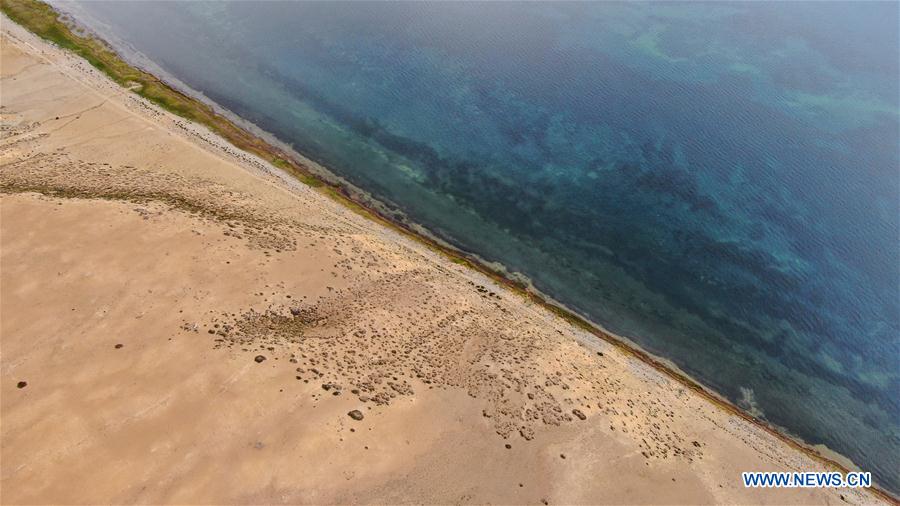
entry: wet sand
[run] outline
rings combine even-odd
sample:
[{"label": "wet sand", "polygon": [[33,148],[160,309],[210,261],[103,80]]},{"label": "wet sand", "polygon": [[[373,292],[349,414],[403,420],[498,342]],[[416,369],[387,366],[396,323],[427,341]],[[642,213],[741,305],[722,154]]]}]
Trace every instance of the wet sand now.
[{"label": "wet sand", "polygon": [[0,141],[0,260],[2,349],[0,353],[0,499],[4,503],[455,503],[558,504],[587,503],[669,504],[680,503],[859,504],[881,500],[864,490],[745,490],[741,470],[827,470],[826,465],[626,353],[563,320],[530,300],[394,231],[357,214],[198,127],[162,111],[111,82],[81,60],[45,44],[4,18],[0,59],[2,134]]}]

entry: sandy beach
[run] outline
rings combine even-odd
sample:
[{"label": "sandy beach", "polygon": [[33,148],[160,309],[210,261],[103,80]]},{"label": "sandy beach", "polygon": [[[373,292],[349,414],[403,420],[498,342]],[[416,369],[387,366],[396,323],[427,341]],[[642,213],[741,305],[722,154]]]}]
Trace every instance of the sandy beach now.
[{"label": "sandy beach", "polygon": [[873,504],[885,499],[864,489],[746,489],[739,478],[742,471],[822,471],[827,464],[720,406],[635,357],[573,325],[525,297],[391,229],[356,213],[200,127],[168,113],[112,82],[78,57],[54,48],[3,17],[0,60],[2,137],[0,144],[2,267],[0,378],[2,382],[0,498],[4,504],[149,503],[157,504],[260,503],[745,504]]}]

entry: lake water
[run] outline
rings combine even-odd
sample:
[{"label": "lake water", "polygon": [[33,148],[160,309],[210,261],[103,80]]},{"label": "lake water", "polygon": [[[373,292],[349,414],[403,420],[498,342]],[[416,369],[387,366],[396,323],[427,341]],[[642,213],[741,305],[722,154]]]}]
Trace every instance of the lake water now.
[{"label": "lake water", "polygon": [[389,204],[457,246],[527,275],[539,289],[678,366],[756,415],[812,443],[822,443],[852,459],[894,492],[900,491],[900,211],[898,3],[457,3],[324,3],[84,2],[78,6],[89,25],[138,51],[172,75]]}]

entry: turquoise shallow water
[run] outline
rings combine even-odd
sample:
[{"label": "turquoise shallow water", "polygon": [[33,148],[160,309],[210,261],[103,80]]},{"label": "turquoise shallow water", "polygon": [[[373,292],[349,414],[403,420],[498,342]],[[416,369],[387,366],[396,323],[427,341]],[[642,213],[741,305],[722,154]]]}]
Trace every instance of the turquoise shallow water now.
[{"label": "turquoise shallow water", "polygon": [[239,3],[85,2],[79,6],[101,33],[111,33],[196,90],[256,124],[461,247],[528,275],[541,290],[674,363],[753,413],[813,443],[822,443],[850,457],[894,492],[900,491],[900,185],[897,3],[527,3]]}]

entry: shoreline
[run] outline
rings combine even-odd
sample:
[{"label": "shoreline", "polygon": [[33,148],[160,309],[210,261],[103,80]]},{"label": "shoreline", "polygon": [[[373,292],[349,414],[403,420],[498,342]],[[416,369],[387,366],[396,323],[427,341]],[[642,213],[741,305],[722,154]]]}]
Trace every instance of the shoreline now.
[{"label": "shoreline", "polygon": [[[787,433],[782,429],[759,420],[681,371],[678,367],[664,359],[646,352],[630,340],[607,331],[600,326],[535,289],[527,280],[513,279],[515,275],[474,255],[461,251],[431,235],[420,225],[398,218],[387,208],[365,193],[304,156],[286,148],[284,144],[262,130],[222,108],[167,84],[164,77],[153,76],[158,83],[194,107],[212,109],[215,122],[209,125],[183,114],[177,108],[169,111],[210,131],[236,147],[283,171],[286,176],[306,185],[338,202],[350,210],[390,229],[467,268],[472,269],[597,338],[615,347],[705,398],[719,409],[739,417],[830,468],[845,472],[856,467],[850,460],[827,449],[821,450]],[[895,498],[888,492],[876,486],[870,490],[890,502],[896,502]],[[339,181],[329,181],[316,171],[318,167]],[[232,138],[221,133],[235,130],[243,133]],[[123,87],[122,92],[135,92],[136,89]],[[105,44],[98,36],[95,41]],[[150,75],[147,71],[140,70],[142,74]]]}]

